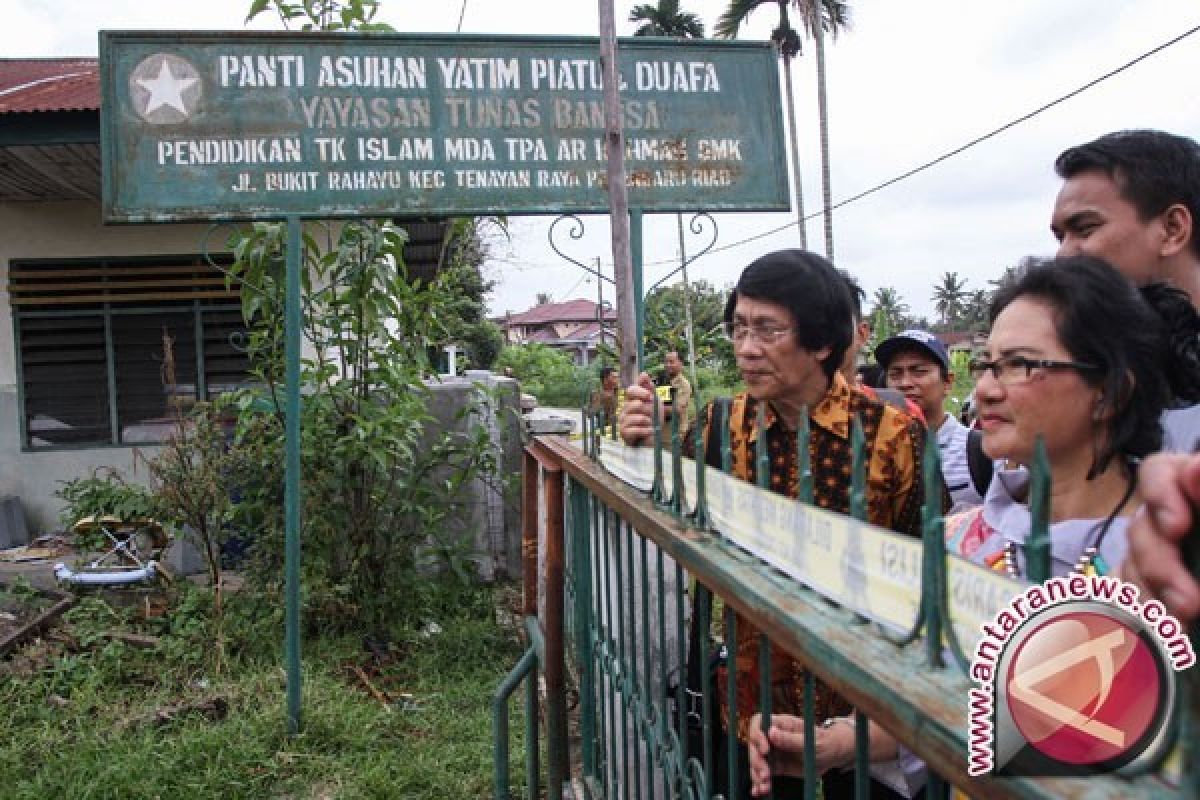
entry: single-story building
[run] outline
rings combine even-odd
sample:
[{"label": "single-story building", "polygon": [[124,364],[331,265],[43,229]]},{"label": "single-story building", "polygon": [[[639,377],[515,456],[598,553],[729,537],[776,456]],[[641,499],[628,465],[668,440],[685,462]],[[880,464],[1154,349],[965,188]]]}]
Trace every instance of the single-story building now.
[{"label": "single-story building", "polygon": [[[226,249],[232,227],[189,224],[105,226],[101,221],[100,99],[96,58],[68,59],[0,59],[0,306],[0,494],[20,497],[34,531],[54,527],[61,504],[53,495],[61,481],[88,475],[98,467],[112,467],[128,477],[146,479],[137,453],[151,453],[170,431],[173,411],[182,404],[210,397],[243,381],[249,364],[239,341],[244,333],[237,282],[229,286],[221,267],[231,261]],[[432,276],[443,257],[448,226],[444,222],[404,221],[411,238],[405,256],[411,275]],[[173,365],[174,380],[167,380],[168,361]]]}]

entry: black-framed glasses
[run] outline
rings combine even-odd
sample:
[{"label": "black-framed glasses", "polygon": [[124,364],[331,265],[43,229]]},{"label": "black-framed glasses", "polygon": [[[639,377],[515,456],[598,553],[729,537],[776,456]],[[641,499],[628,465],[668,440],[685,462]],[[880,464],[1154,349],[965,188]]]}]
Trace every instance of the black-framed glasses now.
[{"label": "black-framed glasses", "polygon": [[752,325],[740,322],[724,324],[726,335],[735,343],[739,343],[751,337],[764,344],[775,344],[787,334],[792,332],[794,328],[765,324]]},{"label": "black-framed glasses", "polygon": [[971,362],[970,369],[973,379],[977,381],[987,372],[991,372],[996,381],[1004,385],[1012,385],[1027,382],[1040,370],[1071,369],[1083,372],[1093,372],[1101,369],[1095,365],[1072,361],[1041,359],[1035,359],[1019,355],[1012,355],[999,358],[993,361],[975,360]]}]

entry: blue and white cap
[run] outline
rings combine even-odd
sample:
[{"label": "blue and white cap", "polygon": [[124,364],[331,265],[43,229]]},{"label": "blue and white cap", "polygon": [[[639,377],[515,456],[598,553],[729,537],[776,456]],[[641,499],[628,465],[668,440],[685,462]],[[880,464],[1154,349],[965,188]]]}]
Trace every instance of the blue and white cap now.
[{"label": "blue and white cap", "polygon": [[907,329],[893,336],[880,343],[875,349],[874,353],[876,361],[886,369],[888,362],[900,350],[910,348],[914,345],[929,352],[940,363],[944,369],[949,370],[949,359],[945,345],[932,332],[916,329]]}]

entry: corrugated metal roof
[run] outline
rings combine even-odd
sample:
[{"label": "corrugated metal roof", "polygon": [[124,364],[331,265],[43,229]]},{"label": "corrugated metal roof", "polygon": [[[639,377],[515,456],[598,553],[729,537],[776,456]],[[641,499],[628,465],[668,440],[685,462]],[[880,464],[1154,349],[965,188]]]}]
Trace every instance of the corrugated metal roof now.
[{"label": "corrugated metal roof", "polygon": [[73,58],[69,59],[0,59],[0,113],[14,113],[99,110],[98,61],[93,58]]}]

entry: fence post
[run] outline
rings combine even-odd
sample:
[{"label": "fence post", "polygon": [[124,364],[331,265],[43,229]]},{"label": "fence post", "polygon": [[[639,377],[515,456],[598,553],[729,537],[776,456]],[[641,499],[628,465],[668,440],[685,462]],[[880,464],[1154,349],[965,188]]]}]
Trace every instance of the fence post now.
[{"label": "fence post", "polygon": [[524,455],[522,482],[522,557],[523,615],[536,617],[538,613],[537,592],[538,562],[538,498],[539,466],[537,461],[527,449]]},{"label": "fence post", "polygon": [[567,739],[566,687],[565,678],[564,619],[565,592],[564,579],[564,528],[563,473],[558,467],[544,468],[546,521],[545,587],[545,662],[543,667],[546,686],[547,725],[547,790],[551,799],[561,797],[563,783],[569,776],[569,749]]}]

